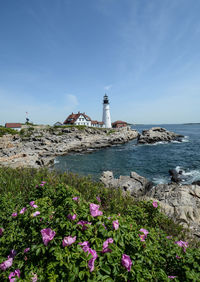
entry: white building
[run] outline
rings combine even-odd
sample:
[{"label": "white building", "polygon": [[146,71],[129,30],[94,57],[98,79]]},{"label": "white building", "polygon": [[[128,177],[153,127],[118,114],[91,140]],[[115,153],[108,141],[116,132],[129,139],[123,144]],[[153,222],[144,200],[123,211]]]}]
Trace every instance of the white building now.
[{"label": "white building", "polygon": [[104,124],[106,129],[107,128],[112,128],[111,120],[110,111],[108,96],[105,93],[103,101],[103,116],[102,121]]},{"label": "white building", "polygon": [[73,114],[70,114],[64,122],[64,124],[69,125],[80,125],[91,126],[91,118],[84,113],[82,113],[78,112],[77,114],[71,113]]}]

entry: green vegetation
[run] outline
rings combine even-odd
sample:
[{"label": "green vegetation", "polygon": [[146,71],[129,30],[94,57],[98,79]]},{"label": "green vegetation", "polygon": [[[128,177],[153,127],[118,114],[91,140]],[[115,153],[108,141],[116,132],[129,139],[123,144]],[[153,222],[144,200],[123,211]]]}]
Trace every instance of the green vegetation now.
[{"label": "green vegetation", "polygon": [[14,135],[20,133],[18,131],[10,128],[0,127],[0,137],[4,136],[2,135],[10,134]]},{"label": "green vegetation", "polygon": [[[175,224],[159,211],[159,207],[153,207],[152,202],[138,201],[129,196],[123,197],[119,189],[106,189],[102,184],[93,182],[88,178],[66,173],[62,174],[46,170],[0,168],[0,281],[7,281],[10,273],[20,269],[20,281],[31,281],[34,275],[38,277],[38,281],[145,281],[170,281],[169,276],[176,276],[173,281],[200,281],[200,251],[196,242],[190,240],[189,245],[185,242],[187,234],[181,227]],[[13,265],[3,271],[4,261],[8,260],[9,253]],[[91,202],[96,209],[96,217],[91,211]],[[48,238],[42,236],[41,231],[51,233]],[[129,259],[125,263],[123,255],[127,255]],[[109,239],[108,247],[105,247],[105,242]],[[85,247],[78,244],[85,242]],[[145,236],[144,230],[149,231]]]}]

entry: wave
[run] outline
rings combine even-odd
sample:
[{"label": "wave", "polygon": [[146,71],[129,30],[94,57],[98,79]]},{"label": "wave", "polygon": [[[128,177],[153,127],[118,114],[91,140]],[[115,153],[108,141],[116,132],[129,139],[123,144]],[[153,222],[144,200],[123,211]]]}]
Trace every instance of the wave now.
[{"label": "wave", "polygon": [[178,165],[175,169],[180,175],[181,182],[185,184],[190,184],[194,182],[195,181],[196,181],[200,180],[200,168],[199,170],[197,169],[193,169],[189,170],[189,169],[186,170],[179,166]]},{"label": "wave", "polygon": [[189,142],[189,136],[184,136],[181,142],[187,142],[185,143]]},{"label": "wave", "polygon": [[55,159],[54,162],[54,164],[60,163],[61,162]]}]

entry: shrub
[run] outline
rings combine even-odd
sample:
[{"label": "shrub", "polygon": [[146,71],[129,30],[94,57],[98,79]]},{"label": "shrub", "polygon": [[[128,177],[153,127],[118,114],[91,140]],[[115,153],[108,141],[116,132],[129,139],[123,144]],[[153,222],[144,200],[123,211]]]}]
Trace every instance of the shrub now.
[{"label": "shrub", "polygon": [[13,135],[20,133],[18,131],[11,128],[8,128],[0,127],[0,137],[1,137],[6,134],[10,134]]},{"label": "shrub", "polygon": [[[136,202],[130,197],[123,199],[117,189],[113,197],[109,190],[96,183],[92,182],[85,178],[81,179],[74,175],[58,175],[54,172],[44,170],[20,169],[22,170],[0,169],[0,191],[1,195],[0,202],[0,227],[2,231],[0,235],[0,264],[7,260],[9,255],[13,260],[12,265],[4,271],[0,270],[0,281],[6,281],[10,273],[20,269],[20,279],[30,282],[33,276],[37,275],[39,281],[169,281],[168,276],[176,276],[175,281],[200,281],[200,252],[198,248],[192,248],[189,243],[187,248],[181,245],[176,237],[169,237],[165,230],[161,229],[166,217],[159,212],[159,207],[155,208],[151,202]],[[122,199],[118,203],[113,199],[119,193],[118,200]],[[88,242],[89,246],[85,243],[85,248],[79,243]],[[47,236],[42,237],[41,230]],[[80,191],[74,189],[75,185]],[[70,185],[65,183],[71,181]],[[120,215],[117,211],[122,211]],[[39,214],[35,214],[36,210]]]}]

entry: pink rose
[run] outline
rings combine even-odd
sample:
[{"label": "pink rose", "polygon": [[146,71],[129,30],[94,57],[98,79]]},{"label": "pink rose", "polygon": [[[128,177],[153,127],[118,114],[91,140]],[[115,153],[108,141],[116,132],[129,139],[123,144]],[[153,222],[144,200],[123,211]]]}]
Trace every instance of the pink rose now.
[{"label": "pink rose", "polygon": [[38,207],[35,203],[35,201],[32,201],[29,203],[31,207],[38,208]]},{"label": "pink rose", "polygon": [[84,248],[82,248],[84,252],[90,251],[89,250],[89,248],[90,246],[88,241],[84,241],[83,243],[79,243],[79,245],[80,245]]},{"label": "pink rose", "polygon": [[14,277],[16,276],[20,278],[20,270],[18,269],[16,270],[15,271],[10,273],[9,277],[9,281],[12,282],[13,282],[17,279],[13,278]]},{"label": "pink rose", "polygon": [[101,206],[91,203],[90,206],[90,212],[93,217],[99,216],[103,214],[103,212],[101,211],[99,211],[99,207]]},{"label": "pink rose", "polygon": [[56,232],[52,230],[49,228],[45,229],[42,229],[41,232],[43,241],[45,246],[47,246],[47,245],[54,237],[56,233]]},{"label": "pink rose", "polygon": [[108,248],[108,244],[109,244],[113,243],[113,239],[111,238],[107,239],[103,244],[103,248],[102,252],[105,253],[110,252],[112,251]]},{"label": "pink rose", "polygon": [[121,262],[124,267],[128,270],[128,272],[131,270],[132,262],[129,256],[125,254],[123,254],[122,257],[122,261]]},{"label": "pink rose", "polygon": [[69,245],[73,244],[76,240],[76,236],[73,237],[69,236],[64,238],[62,243],[63,247],[69,246]]},{"label": "pink rose", "polygon": [[70,213],[67,217],[69,218],[67,219],[74,220],[75,220],[77,216],[76,214],[71,215]]},{"label": "pink rose", "polygon": [[16,213],[12,213],[12,217],[17,217],[18,213],[17,215],[17,211]]},{"label": "pink rose", "polygon": [[157,208],[158,206],[158,204],[155,200],[152,204],[154,208]]},{"label": "pink rose", "polygon": [[23,213],[28,209],[25,207],[21,209],[19,213],[21,214],[25,214]]},{"label": "pink rose", "polygon": [[0,269],[4,271],[8,268],[12,266],[13,260],[13,258],[11,257],[9,258],[7,258],[9,259],[0,264]]},{"label": "pink rose", "polygon": [[119,228],[119,224],[118,220],[114,220],[116,221],[113,221],[112,226],[113,224],[113,229],[116,230]]}]

